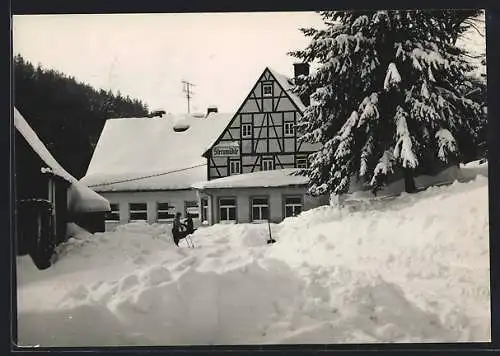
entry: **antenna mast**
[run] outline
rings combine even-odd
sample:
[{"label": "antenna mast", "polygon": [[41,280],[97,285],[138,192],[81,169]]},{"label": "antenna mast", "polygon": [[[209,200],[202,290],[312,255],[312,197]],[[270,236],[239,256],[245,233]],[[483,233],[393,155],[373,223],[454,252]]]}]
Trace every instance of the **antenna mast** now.
[{"label": "antenna mast", "polygon": [[192,91],[191,87],[196,85],[193,84],[188,81],[183,80],[182,82],[184,85],[183,92],[187,93],[186,94],[187,102],[187,109],[189,114],[190,112],[190,100],[192,97],[194,93]]}]

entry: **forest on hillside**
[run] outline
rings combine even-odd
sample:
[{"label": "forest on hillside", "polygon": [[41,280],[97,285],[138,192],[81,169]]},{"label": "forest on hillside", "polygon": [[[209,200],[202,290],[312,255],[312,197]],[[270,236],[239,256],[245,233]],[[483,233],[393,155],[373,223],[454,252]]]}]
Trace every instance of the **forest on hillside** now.
[{"label": "forest on hillside", "polygon": [[64,168],[78,179],[85,174],[97,141],[107,119],[122,117],[145,117],[148,113],[148,106],[140,100],[109,91],[99,90],[78,81],[73,77],[52,69],[45,69],[39,65],[35,66],[20,55],[14,57],[13,98],[14,104],[36,132],[52,154]]}]

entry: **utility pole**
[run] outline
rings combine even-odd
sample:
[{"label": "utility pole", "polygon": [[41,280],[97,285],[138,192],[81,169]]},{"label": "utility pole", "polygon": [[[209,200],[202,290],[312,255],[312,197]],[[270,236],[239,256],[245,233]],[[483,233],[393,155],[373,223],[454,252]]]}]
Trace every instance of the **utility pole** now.
[{"label": "utility pole", "polygon": [[193,84],[188,81],[183,80],[182,82],[184,85],[183,91],[186,93],[188,114],[189,112],[190,114],[190,100],[192,97],[194,93],[192,91],[191,87],[196,85]]}]

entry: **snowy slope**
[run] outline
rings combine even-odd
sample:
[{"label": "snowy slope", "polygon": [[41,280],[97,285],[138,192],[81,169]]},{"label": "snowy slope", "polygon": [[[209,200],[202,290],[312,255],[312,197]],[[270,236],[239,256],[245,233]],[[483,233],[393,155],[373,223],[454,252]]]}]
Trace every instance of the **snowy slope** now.
[{"label": "snowy slope", "polygon": [[431,188],[415,195],[404,195],[384,203],[367,204],[351,209],[340,209],[333,206],[314,209],[270,227],[277,244],[267,246],[268,226],[259,224],[219,225],[198,229],[192,238],[197,248],[189,249],[182,240],[180,249],[173,246],[168,226],[137,223],[120,226],[116,231],[92,235],[75,231],[75,237],[60,247],[59,259],[52,269],[37,271],[28,258],[18,258],[18,322],[21,345],[49,345],[53,346],[215,344],[408,342],[490,341],[488,205],[488,182],[486,177],[480,176],[470,182]]}]

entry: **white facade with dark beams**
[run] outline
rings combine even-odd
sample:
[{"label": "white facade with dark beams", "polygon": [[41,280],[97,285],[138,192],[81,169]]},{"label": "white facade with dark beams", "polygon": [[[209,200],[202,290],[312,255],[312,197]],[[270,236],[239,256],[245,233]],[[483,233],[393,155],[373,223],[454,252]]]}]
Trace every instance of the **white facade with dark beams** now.
[{"label": "white facade with dark beams", "polygon": [[236,174],[250,173],[262,170],[269,170],[289,168],[307,168],[307,156],[319,149],[319,146],[306,143],[299,143],[295,127],[305,108],[304,101],[291,91],[293,86],[289,79],[271,69],[266,68],[253,87],[249,94],[235,114],[228,126],[220,135],[212,147],[204,155],[208,161],[208,176],[209,180]]},{"label": "white facade with dark beams", "polygon": [[[289,176],[297,168],[307,168],[309,154],[318,150],[318,146],[299,142],[295,127],[305,108],[304,98],[300,98],[292,92],[293,84],[288,78],[266,67],[237,111],[229,114],[219,113],[216,107],[208,107],[206,115],[177,115],[167,114],[156,117],[111,119],[107,120],[83,181],[109,200],[111,207],[106,224],[108,229],[120,224],[138,221],[153,223],[170,223],[177,212],[191,215],[197,226],[206,220],[207,224],[249,222],[278,221],[323,203],[306,195],[307,181],[305,177]],[[305,64],[296,64],[296,74],[307,74],[309,67]]]},{"label": "white facade with dark beams", "polygon": [[[267,67],[258,79],[248,95],[227,126],[203,156],[207,159],[207,181],[192,185],[197,189],[200,206],[204,207],[201,219],[211,224],[220,223],[239,223],[271,221],[278,222],[287,217],[296,215],[302,211],[327,203],[326,197],[316,199],[306,195],[308,178],[291,175],[296,169],[308,167],[308,156],[320,148],[317,144],[301,143],[297,134],[296,125],[308,103],[308,98],[300,98],[292,92],[293,84],[291,80]],[[302,74],[307,75],[309,69],[307,63],[295,64],[295,76]]]}]

